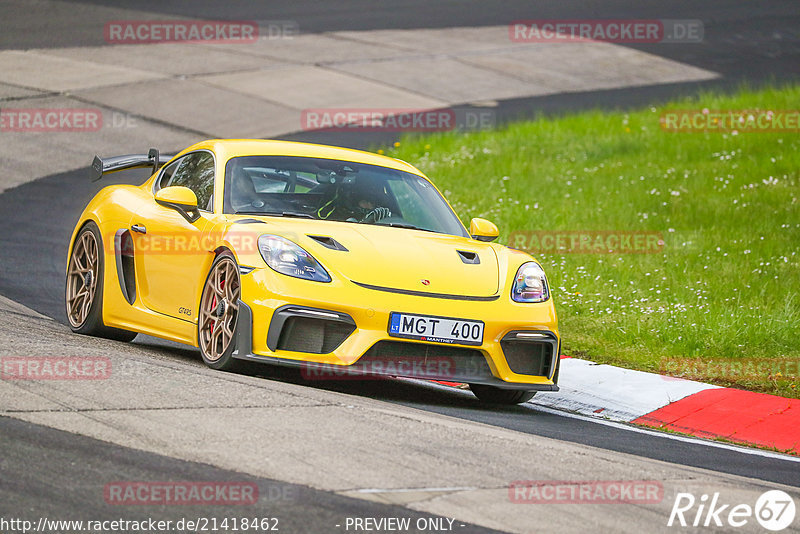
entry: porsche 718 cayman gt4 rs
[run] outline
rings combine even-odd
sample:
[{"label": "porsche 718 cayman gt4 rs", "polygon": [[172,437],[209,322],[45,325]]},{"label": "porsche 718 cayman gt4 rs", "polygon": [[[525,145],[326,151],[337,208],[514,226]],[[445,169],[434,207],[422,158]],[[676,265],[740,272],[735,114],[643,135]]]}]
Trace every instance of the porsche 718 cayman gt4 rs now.
[{"label": "porsche 718 cayman gt4 rs", "polygon": [[530,399],[536,391],[557,391],[559,343],[556,315],[545,274],[532,256],[493,242],[499,230],[487,220],[473,218],[468,231],[435,186],[416,168],[399,160],[365,152],[311,144],[263,140],[211,140],[194,145],[170,158],[151,153],[93,160],[92,178],[123,169],[152,167],[153,174],[142,186],[116,185],[103,188],[84,209],[71,237],[66,278],[66,311],[73,331],[129,341],[139,332],[199,347],[204,362],[213,369],[230,370],[243,360],[302,367],[307,376],[332,377],[375,374],[466,383],[480,399],[497,403],[519,403]]}]

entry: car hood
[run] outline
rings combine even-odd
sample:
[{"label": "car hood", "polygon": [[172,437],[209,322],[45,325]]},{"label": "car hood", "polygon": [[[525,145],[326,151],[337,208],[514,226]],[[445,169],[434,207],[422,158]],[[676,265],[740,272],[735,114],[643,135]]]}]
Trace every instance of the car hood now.
[{"label": "car hood", "polygon": [[[500,280],[497,254],[490,244],[462,237],[410,229],[362,224],[281,219],[278,223],[269,221],[267,230],[259,233],[272,233],[283,236],[297,243],[310,253],[329,271],[334,271],[356,283],[395,290],[476,297],[489,297],[497,294]],[[331,238],[348,250],[334,250],[326,238]]]}]

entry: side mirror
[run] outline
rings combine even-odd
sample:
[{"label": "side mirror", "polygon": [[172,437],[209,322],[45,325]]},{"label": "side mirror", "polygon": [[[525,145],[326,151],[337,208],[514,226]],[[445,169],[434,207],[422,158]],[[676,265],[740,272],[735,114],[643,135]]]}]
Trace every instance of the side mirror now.
[{"label": "side mirror", "polygon": [[479,218],[473,218],[470,224],[470,228],[469,232],[472,238],[478,240],[478,241],[489,242],[493,241],[499,237],[499,230],[495,224],[485,219]]},{"label": "side mirror", "polygon": [[160,189],[155,195],[155,201],[159,204],[166,207],[174,209],[180,213],[188,222],[192,223],[196,221],[200,218],[198,207],[198,201],[196,195],[191,189],[181,186],[171,186]]}]

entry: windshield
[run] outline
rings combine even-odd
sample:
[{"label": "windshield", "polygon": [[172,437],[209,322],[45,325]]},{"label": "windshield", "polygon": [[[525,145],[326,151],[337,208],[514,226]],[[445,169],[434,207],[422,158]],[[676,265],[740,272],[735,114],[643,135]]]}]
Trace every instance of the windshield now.
[{"label": "windshield", "polygon": [[302,157],[272,156],[247,156],[232,158],[226,163],[224,198],[224,213],[282,216],[403,227],[467,237],[459,220],[430,182],[414,174],[378,166],[344,161]]}]

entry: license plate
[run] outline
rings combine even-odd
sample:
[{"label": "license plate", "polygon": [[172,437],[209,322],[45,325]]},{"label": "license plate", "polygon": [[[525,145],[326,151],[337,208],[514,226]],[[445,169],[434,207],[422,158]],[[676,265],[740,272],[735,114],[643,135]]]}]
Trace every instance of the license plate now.
[{"label": "license plate", "polygon": [[484,325],[483,321],[475,321],[441,317],[392,312],[390,316],[388,332],[390,336],[431,342],[453,344],[478,345],[482,344]]}]

